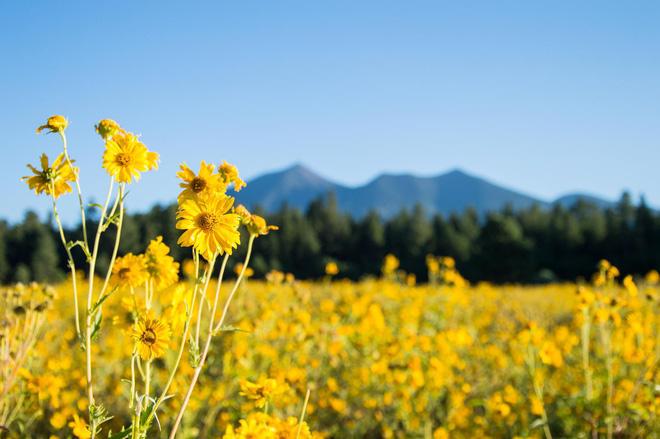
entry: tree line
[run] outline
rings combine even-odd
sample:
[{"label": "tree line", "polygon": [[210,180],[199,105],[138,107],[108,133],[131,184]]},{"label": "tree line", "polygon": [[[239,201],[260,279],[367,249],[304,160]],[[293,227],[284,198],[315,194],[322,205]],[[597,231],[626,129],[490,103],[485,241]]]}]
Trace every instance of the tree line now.
[{"label": "tree line", "polygon": [[[332,194],[313,201],[305,211],[284,205],[279,211],[268,214],[256,208],[273,224],[280,225],[280,230],[256,241],[251,265],[258,278],[272,269],[293,273],[297,278],[318,278],[323,276],[325,264],[333,260],[340,268],[339,277],[357,278],[379,274],[384,256],[390,252],[400,259],[401,269],[414,274],[422,281],[426,279],[426,254],[453,257],[460,272],[470,281],[513,282],[531,283],[586,278],[593,272],[597,261],[607,258],[624,273],[641,274],[660,267],[660,214],[648,207],[643,198],[635,206],[630,195],[625,192],[616,205],[610,208],[602,208],[585,201],[579,201],[569,208],[558,205],[546,208],[537,205],[519,211],[509,207],[481,216],[473,209],[445,216],[439,214],[431,216],[419,206],[386,219],[373,212],[361,218],[354,218],[340,211]],[[64,249],[51,219],[43,221],[34,213],[28,212],[21,223],[14,224],[0,220],[0,283],[32,281],[55,282],[64,278],[67,271]],[[179,234],[174,227],[177,207],[156,205],[147,212],[125,216],[119,254],[143,252],[150,240],[159,235],[171,247],[173,255],[179,262],[190,257],[190,251],[175,244]],[[115,233],[112,229],[103,236],[98,264],[99,270],[104,270],[109,261]],[[83,237],[79,226],[66,231],[69,239],[74,241]],[[79,251],[77,267],[85,267],[84,255]],[[233,260],[239,263],[243,256],[240,252]],[[91,208],[87,215],[93,218],[94,212]]]}]

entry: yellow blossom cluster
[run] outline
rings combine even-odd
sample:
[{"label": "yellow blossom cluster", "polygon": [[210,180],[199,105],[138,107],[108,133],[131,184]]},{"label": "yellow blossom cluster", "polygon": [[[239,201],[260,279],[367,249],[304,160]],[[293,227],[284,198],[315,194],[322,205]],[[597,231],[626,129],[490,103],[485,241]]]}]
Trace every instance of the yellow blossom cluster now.
[{"label": "yellow blossom cluster", "polygon": [[[221,355],[211,360],[205,377],[190,400],[184,431],[190,436],[225,437],[296,437],[301,404],[307,389],[312,389],[301,437],[422,437],[429,432],[434,437],[544,437],[547,433],[554,437],[607,436],[608,427],[616,437],[651,437],[660,405],[654,387],[658,379],[658,285],[641,278],[579,285],[507,286],[408,285],[388,280],[318,282],[286,281],[284,273],[272,272],[270,282],[251,281],[236,299],[236,310],[213,346]],[[84,378],[74,365],[84,357],[81,352],[59,350],[54,342],[62,335],[74,341],[69,322],[62,320],[63,310],[70,306],[69,294],[60,294],[53,310],[46,313],[50,330],[37,345],[38,356],[30,379],[32,400],[49,418],[39,424],[46,432],[68,427],[83,407],[76,407],[76,389],[84,389]],[[115,396],[119,407],[123,397],[118,383],[130,373],[130,363],[117,364],[110,359],[129,356],[133,346],[124,342],[132,333],[129,307],[113,296],[105,304],[108,314],[116,317],[111,328],[101,338],[100,392]],[[159,292],[159,307],[164,320],[175,329],[180,303],[187,301],[187,281],[173,285]],[[181,395],[195,371],[192,357],[184,360],[169,392]],[[176,413],[166,406],[159,414],[159,422],[168,429]],[[118,409],[110,423],[116,431],[131,414]],[[153,380],[164,383],[168,370],[154,362]],[[168,365],[176,355],[171,340],[161,359]]]}]

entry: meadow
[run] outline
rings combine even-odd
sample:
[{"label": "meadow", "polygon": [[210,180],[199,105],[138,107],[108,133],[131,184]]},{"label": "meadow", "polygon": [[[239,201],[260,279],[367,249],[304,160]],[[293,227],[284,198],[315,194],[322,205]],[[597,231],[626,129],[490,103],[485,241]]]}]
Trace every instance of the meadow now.
[{"label": "meadow", "polygon": [[[269,282],[247,280],[239,289],[227,331],[214,341],[213,355],[189,405],[181,437],[296,437],[295,426],[308,388],[310,392],[306,421],[317,437],[545,437],[606,437],[609,424],[615,437],[651,437],[657,433],[658,396],[654,386],[657,381],[658,339],[657,299],[660,289],[653,273],[636,288],[629,280],[624,287],[607,282],[601,286],[551,285],[533,287],[476,285],[459,286],[441,281],[433,285],[409,285],[393,276],[356,283],[341,281],[300,282],[274,272]],[[15,307],[5,312],[5,323],[41,326],[15,335],[39,334],[12,392],[17,398],[2,400],[11,406],[23,397],[15,422],[33,437],[86,437],[84,420],[86,411],[84,365],[85,357],[76,340],[70,287],[66,284],[47,291],[37,285],[3,289],[3,299],[11,298]],[[108,323],[94,346],[98,375],[96,395],[115,417],[103,427],[116,432],[129,422],[133,296],[124,293],[108,299],[104,313]],[[169,392],[174,397],[166,402],[159,417],[162,434],[154,424],[148,437],[161,437],[168,431],[193,370],[187,357]],[[174,333],[181,331],[180,305],[194,280],[186,280],[158,293],[158,313],[172,323]],[[153,366],[153,387],[158,395],[177,356],[175,339]],[[260,387],[252,392],[247,382]],[[38,308],[46,299],[47,309]]]},{"label": "meadow", "polygon": [[[0,428],[2,437],[107,438],[395,438],[654,437],[658,432],[658,387],[660,275],[655,270],[641,277],[624,276],[606,260],[599,261],[589,282],[525,286],[466,282],[450,257],[427,255],[428,282],[418,284],[415,276],[404,272],[394,253],[379,261],[382,274],[354,282],[338,279],[340,265],[327,262],[323,279],[298,281],[293,274],[270,271],[263,280],[251,279],[250,259],[255,241],[279,230],[235,201],[233,194],[246,186],[234,165],[201,162],[198,172],[181,164],[176,228],[180,230],[179,245],[190,249],[190,258],[179,264],[159,235],[141,253],[118,254],[127,186],[158,166],[159,156],[112,120],[103,120],[95,127],[105,144],[102,165],[110,176],[109,191],[94,230],[87,230],[79,173],[69,153],[65,132],[68,121],[55,115],[38,129],[61,136],[63,150],[52,163],[45,154],[24,181],[38,194],[49,196],[71,270],[67,281],[58,285],[20,284],[0,288],[0,365],[1,369]],[[76,191],[80,200],[83,240],[69,241],[58,217],[57,198]],[[107,272],[96,270],[100,237],[110,229],[116,230]],[[245,256],[229,271],[227,263],[236,249],[245,246]],[[76,266],[73,251],[86,256],[85,267]]]}]

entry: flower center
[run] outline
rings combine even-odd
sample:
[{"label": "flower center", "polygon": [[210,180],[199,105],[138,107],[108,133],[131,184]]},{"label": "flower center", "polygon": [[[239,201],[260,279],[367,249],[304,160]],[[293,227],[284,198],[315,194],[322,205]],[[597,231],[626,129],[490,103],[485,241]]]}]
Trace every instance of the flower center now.
[{"label": "flower center", "polygon": [[196,178],[193,178],[190,184],[191,189],[196,193],[200,192],[206,188],[206,181],[203,179],[199,177],[194,177]]},{"label": "flower center", "polygon": [[198,216],[196,221],[199,228],[206,232],[212,231],[214,227],[217,223],[218,219],[215,214],[210,213],[206,212],[202,213]]},{"label": "flower center", "polygon": [[119,165],[123,167],[127,166],[131,161],[131,156],[125,153],[118,153],[115,157],[115,162]]},{"label": "flower center", "polygon": [[142,334],[141,338],[141,342],[151,346],[151,345],[155,344],[157,338],[156,334],[154,330],[150,328],[147,328]]}]

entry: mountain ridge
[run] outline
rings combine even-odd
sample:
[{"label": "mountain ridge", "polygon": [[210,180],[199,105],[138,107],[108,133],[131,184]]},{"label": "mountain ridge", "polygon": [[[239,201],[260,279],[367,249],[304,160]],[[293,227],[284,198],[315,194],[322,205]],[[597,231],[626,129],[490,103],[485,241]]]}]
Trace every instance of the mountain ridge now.
[{"label": "mountain ridge", "polygon": [[558,204],[569,207],[580,199],[591,202],[600,207],[612,207],[616,202],[591,194],[571,192],[552,200],[548,200],[497,184],[459,168],[453,168],[443,173],[431,176],[419,176],[409,173],[382,173],[363,184],[355,186],[347,186],[321,176],[300,162],[286,168],[265,173],[253,179],[246,190],[241,193],[241,202],[252,208],[258,205],[268,211],[278,210],[284,204],[304,210],[312,200],[330,193],[335,193],[339,209],[361,218],[373,209],[386,218],[404,209],[409,209],[418,204],[422,205],[428,213],[448,214],[472,207],[480,214],[501,209],[508,205],[516,209],[523,209],[536,204],[545,208]]}]

